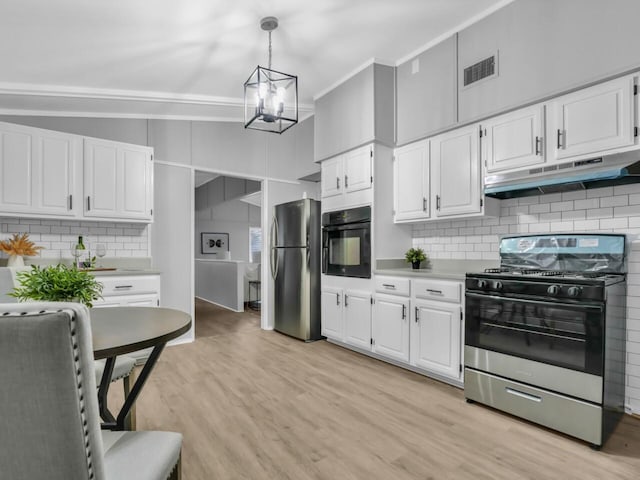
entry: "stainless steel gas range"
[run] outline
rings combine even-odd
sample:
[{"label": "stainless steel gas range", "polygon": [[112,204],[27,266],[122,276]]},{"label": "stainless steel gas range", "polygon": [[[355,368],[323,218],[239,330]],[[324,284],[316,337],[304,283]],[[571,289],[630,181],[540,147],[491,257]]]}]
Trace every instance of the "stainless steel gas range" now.
[{"label": "stainless steel gas range", "polygon": [[598,448],[605,442],[624,410],[626,286],[625,279],[625,235],[563,235],[504,237],[500,245],[501,268],[466,275],[465,372],[465,397],[581,439]]}]

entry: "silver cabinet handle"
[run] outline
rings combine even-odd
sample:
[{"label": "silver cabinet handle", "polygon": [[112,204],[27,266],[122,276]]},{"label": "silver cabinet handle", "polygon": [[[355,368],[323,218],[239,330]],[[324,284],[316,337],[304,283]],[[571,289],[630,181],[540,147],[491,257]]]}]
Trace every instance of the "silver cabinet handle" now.
[{"label": "silver cabinet handle", "polygon": [[506,392],[512,395],[532,401],[537,402],[535,403],[540,403],[542,402],[542,398],[541,397],[516,390],[509,387],[505,387]]},{"label": "silver cabinet handle", "polygon": [[395,290],[396,288],[396,286],[392,284],[383,284],[381,285],[387,289],[391,289]]},{"label": "silver cabinet handle", "polygon": [[430,289],[426,289],[427,292],[433,295],[443,295],[443,292],[440,290]]},{"label": "silver cabinet handle", "polygon": [[336,177],[336,189],[340,189],[340,178],[338,177]]},{"label": "silver cabinet handle", "polygon": [[336,305],[340,306],[340,294],[338,293],[336,293]]},{"label": "silver cabinet handle", "polygon": [[347,188],[348,188],[348,177],[346,174],[344,177],[344,187]]},{"label": "silver cabinet handle", "polygon": [[403,304],[402,307],[402,318],[403,320],[406,319],[406,305]]},{"label": "silver cabinet handle", "polygon": [[418,307],[415,307],[415,322],[417,323],[419,320],[419,311]]},{"label": "silver cabinet handle", "polygon": [[91,205],[90,196],[87,196],[87,211],[90,211],[91,209]]},{"label": "silver cabinet handle", "polygon": [[348,307],[348,295],[345,294],[344,297],[344,307]]},{"label": "silver cabinet handle", "polygon": [[113,288],[118,289],[122,289],[131,288],[134,286],[132,285],[117,285]]},{"label": "silver cabinet handle", "polygon": [[436,210],[440,210],[440,207],[441,199],[440,195],[436,195]]},{"label": "silver cabinet handle", "polygon": [[72,210],[73,210],[73,196],[71,193],[69,196],[69,208],[67,209]]},{"label": "silver cabinet handle", "polygon": [[423,211],[426,212],[427,210],[427,200],[424,196],[423,198]]},{"label": "silver cabinet handle", "polygon": [[542,142],[542,138],[538,136],[536,136],[535,139],[535,155],[542,155],[542,148],[541,150]]}]

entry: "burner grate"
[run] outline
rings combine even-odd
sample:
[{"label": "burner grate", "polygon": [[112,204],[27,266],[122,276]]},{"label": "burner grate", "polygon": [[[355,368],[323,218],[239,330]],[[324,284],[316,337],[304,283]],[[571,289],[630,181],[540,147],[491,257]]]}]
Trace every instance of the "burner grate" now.
[{"label": "burner grate", "polygon": [[488,268],[483,271],[486,273],[502,273],[511,272],[512,270],[511,268],[501,267],[499,268]]}]

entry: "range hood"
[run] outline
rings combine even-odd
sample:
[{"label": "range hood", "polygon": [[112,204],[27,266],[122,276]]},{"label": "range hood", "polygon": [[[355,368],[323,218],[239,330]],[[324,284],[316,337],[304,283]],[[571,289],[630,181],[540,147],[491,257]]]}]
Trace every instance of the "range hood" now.
[{"label": "range hood", "polygon": [[531,168],[523,171],[485,176],[485,195],[502,199],[579,190],[627,184],[640,182],[640,151],[632,151],[589,159]]}]

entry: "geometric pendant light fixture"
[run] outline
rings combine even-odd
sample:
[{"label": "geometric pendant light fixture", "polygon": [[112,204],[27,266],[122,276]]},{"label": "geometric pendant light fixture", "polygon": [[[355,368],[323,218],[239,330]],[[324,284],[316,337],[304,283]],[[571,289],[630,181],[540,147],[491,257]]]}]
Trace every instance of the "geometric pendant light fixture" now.
[{"label": "geometric pendant light fixture", "polygon": [[245,128],[266,131],[280,134],[298,122],[298,103],[297,76],[291,75],[276,71],[271,69],[272,55],[271,33],[278,27],[278,21],[276,17],[265,17],[260,22],[261,29],[269,33],[268,68],[258,66],[244,84],[244,116]]}]

